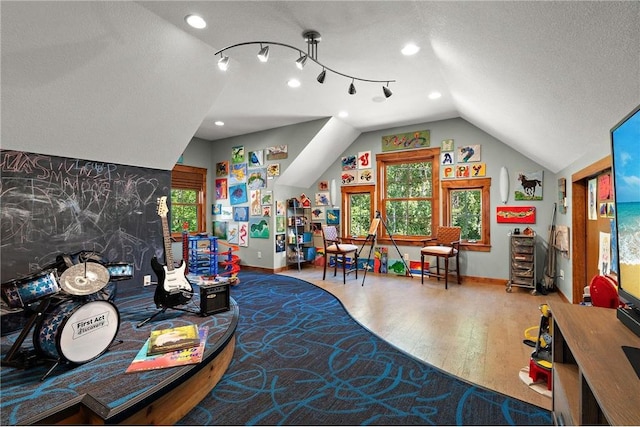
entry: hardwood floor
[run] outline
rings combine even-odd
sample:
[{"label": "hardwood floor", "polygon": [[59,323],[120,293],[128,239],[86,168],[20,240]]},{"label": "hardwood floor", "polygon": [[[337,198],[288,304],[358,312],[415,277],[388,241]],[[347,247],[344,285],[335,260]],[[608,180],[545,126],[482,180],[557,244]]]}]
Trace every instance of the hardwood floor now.
[{"label": "hardwood floor", "polygon": [[532,295],[528,289],[514,287],[512,293],[507,293],[502,285],[484,284],[467,280],[460,285],[453,283],[445,291],[444,282],[426,278],[422,286],[419,277],[410,278],[391,275],[367,274],[363,287],[361,271],[357,280],[351,274],[344,285],[340,274],[335,277],[327,271],[327,279],[322,281],[322,268],[308,266],[300,270],[290,270],[279,273],[311,282],[336,296],[353,318],[365,327],[398,348],[440,369],[471,382],[547,409],[551,409],[551,399],[533,390],[518,377],[520,369],[527,367],[533,348],[523,344],[525,330],[540,323],[541,313],[538,306],[545,303],[553,304],[566,303],[556,291],[547,295]]}]

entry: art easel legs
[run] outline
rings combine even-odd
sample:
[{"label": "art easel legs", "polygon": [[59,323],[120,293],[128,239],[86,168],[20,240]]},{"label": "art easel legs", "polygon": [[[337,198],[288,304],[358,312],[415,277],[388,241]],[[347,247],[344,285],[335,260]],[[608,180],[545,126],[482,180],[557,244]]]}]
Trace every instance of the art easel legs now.
[{"label": "art easel legs", "polygon": [[[370,246],[367,261],[364,266],[364,271],[362,285],[360,286],[364,286],[364,284],[367,272],[369,268],[369,263],[371,259],[371,255],[375,244],[375,239],[376,235],[374,234],[368,234],[363,244],[358,253],[358,258],[362,251],[369,241],[370,241]],[[357,264],[356,267],[357,269]]]}]

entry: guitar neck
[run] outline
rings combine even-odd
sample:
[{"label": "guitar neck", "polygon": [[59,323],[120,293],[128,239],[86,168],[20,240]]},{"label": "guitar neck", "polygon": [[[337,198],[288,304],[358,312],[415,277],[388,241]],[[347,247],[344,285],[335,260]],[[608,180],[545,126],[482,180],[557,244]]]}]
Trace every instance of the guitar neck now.
[{"label": "guitar neck", "polygon": [[172,252],[172,248],[169,230],[167,216],[161,217],[163,231],[163,235],[165,255],[166,266],[168,271],[174,270],[174,265]]}]

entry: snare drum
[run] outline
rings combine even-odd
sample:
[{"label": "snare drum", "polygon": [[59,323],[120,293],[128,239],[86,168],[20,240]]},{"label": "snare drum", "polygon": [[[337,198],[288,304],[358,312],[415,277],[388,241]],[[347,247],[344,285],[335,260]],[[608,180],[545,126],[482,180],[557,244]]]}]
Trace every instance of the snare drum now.
[{"label": "snare drum", "polygon": [[130,279],[133,277],[133,265],[123,262],[115,262],[111,263],[106,263],[105,265],[110,275],[110,281],[118,281]]},{"label": "snare drum", "polygon": [[102,355],[114,340],[119,328],[119,313],[115,305],[108,301],[97,301],[85,302],[74,299],[66,299],[46,311],[35,328],[33,338],[34,347],[37,353],[47,358],[67,361],[77,364],[86,363]]},{"label": "snare drum", "polygon": [[32,303],[45,297],[58,293],[60,290],[57,277],[54,271],[45,271],[22,278],[12,280],[1,285],[2,297],[10,308],[23,308]]}]

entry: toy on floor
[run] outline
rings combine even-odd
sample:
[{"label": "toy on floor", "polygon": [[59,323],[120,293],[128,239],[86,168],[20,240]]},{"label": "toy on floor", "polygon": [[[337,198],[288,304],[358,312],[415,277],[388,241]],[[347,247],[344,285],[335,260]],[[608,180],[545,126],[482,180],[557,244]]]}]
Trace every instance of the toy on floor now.
[{"label": "toy on floor", "polygon": [[[552,389],[552,353],[551,349],[552,341],[552,326],[550,321],[551,313],[549,306],[547,304],[543,304],[538,307],[542,313],[540,323],[538,327],[532,327],[525,330],[525,339],[523,343],[535,348],[530,357],[529,370],[529,377],[535,382],[545,381],[547,384],[548,391]],[[537,337],[531,334],[537,329]]]}]

